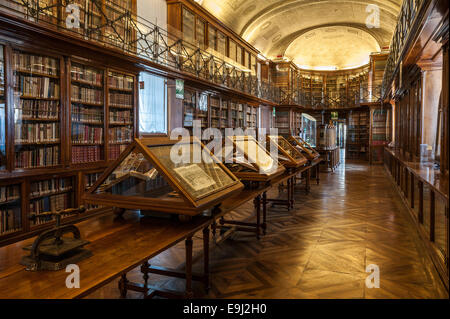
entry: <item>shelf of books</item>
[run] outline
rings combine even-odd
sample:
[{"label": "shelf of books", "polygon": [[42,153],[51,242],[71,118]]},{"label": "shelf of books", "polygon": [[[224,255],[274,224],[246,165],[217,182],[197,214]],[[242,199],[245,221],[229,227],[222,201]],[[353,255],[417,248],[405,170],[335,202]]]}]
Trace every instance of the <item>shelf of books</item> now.
[{"label": "shelf of books", "polygon": [[6,169],[6,106],[5,85],[5,76],[4,53],[4,47],[0,44],[0,171]]},{"label": "shelf of books", "polygon": [[389,110],[385,109],[377,108],[379,109],[372,109],[370,115],[371,116],[370,123],[370,163],[382,163],[384,155],[384,148],[388,142],[390,138],[390,131]]},{"label": "shelf of books", "polygon": [[5,236],[13,234],[22,231],[22,222],[21,199],[21,185],[19,184],[12,185],[0,186],[0,236]]},{"label": "shelf of books", "polygon": [[[115,158],[132,142],[135,135],[135,74],[128,74],[115,69],[106,69],[92,62],[85,62],[68,56],[67,58],[26,48],[0,45],[0,246],[32,236],[53,225],[52,221],[39,219],[32,217],[47,211],[55,211],[80,205],[82,194],[106,167],[107,161]],[[78,216],[70,217],[71,220],[79,220],[95,214],[105,212],[105,207],[88,207],[88,212]],[[6,125],[8,113],[12,115],[11,126]],[[5,89],[8,83],[12,87],[9,91]]]},{"label": "shelf of books", "polygon": [[13,70],[14,76],[13,81],[14,95],[13,93],[14,125],[15,135],[14,140],[15,168],[22,169],[58,166],[61,162],[61,105],[60,82],[60,59],[53,57],[22,52],[14,49],[13,54]]},{"label": "shelf of books", "polygon": [[256,131],[257,127],[257,114],[258,108],[254,106],[248,105],[246,107],[246,128],[248,129],[252,129]]},{"label": "shelf of books", "polygon": [[239,107],[237,103],[233,101],[230,101],[230,108],[231,124],[231,128],[235,129],[235,128],[239,127],[238,122],[238,117]]},{"label": "shelf of books", "polygon": [[278,134],[281,135],[289,135],[290,133],[290,111],[286,110],[287,111],[281,110],[276,110],[275,119],[275,126],[278,130]]},{"label": "shelf of books", "polygon": [[[97,179],[102,175],[103,171],[103,170],[93,172],[89,172],[82,174],[82,186],[85,192],[86,191],[97,181]],[[102,206],[98,205],[89,204],[85,204],[86,211],[89,212],[103,208]]]},{"label": "shelf of books", "polygon": [[225,134],[225,130],[228,126],[228,105],[226,101],[221,99],[216,96],[210,96],[210,103],[211,123],[211,127],[216,128],[220,130],[223,137]]},{"label": "shelf of books", "polygon": [[347,138],[347,157],[350,158],[367,159],[368,154],[369,150],[369,111],[352,111],[349,115],[348,121]]},{"label": "shelf of books", "polygon": [[192,134],[193,127],[193,123],[196,109],[196,93],[195,91],[187,90],[185,89],[184,95],[183,106],[183,127],[189,130],[190,134]]},{"label": "shelf of books", "polygon": [[119,157],[120,153],[123,152],[132,141],[134,137],[134,77],[126,74],[110,71],[109,70],[108,75],[109,124],[109,160],[113,160]]},{"label": "shelf of books", "polygon": [[311,81],[311,101],[312,106],[316,107],[321,105],[323,102],[324,95],[323,88],[323,77],[321,76],[312,76]]},{"label": "shelf of books", "polygon": [[71,92],[70,96],[71,102],[71,161],[75,164],[97,162],[104,160],[104,152],[105,148],[104,141],[104,104],[104,72],[103,70],[72,62],[71,65]]},{"label": "shelf of books", "polygon": [[301,75],[301,80],[300,78],[301,84],[301,86],[304,98],[303,104],[305,104],[302,106],[310,106],[311,104],[311,77],[308,75]]},{"label": "shelf of books", "polygon": [[76,206],[75,199],[75,188],[76,183],[75,176],[69,176],[33,181],[30,184],[30,201],[29,210],[30,228],[32,229],[44,224],[48,223],[54,220],[54,217],[42,218],[36,218],[34,217],[49,211],[55,212],[69,208],[72,208]]}]

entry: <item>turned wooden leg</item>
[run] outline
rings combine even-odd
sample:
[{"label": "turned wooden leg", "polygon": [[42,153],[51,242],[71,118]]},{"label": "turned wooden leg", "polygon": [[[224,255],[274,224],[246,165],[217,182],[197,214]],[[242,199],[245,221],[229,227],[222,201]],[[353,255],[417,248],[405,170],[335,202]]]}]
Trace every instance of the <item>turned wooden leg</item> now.
[{"label": "turned wooden leg", "polygon": [[120,296],[122,299],[126,298],[127,294],[127,288],[128,280],[126,276],[126,274],[122,274],[118,284],[118,287],[120,292]]},{"label": "turned wooden leg", "polygon": [[193,298],[192,283],[192,258],[193,244],[192,237],[190,237],[185,240],[186,260],[186,281],[185,296],[188,300]]},{"label": "turned wooden leg", "polygon": [[305,187],[306,193],[307,195],[310,191],[310,170],[309,168],[306,172],[306,180]]},{"label": "turned wooden leg", "polygon": [[149,284],[148,283],[148,279],[149,277],[148,273],[148,269],[150,266],[150,265],[147,260],[147,262],[145,262],[145,263],[141,265],[141,272],[143,273],[143,277],[145,285]]},{"label": "turned wooden leg", "polygon": [[316,180],[318,186],[320,183],[320,164],[319,162],[316,166]]},{"label": "turned wooden leg", "polygon": [[207,294],[208,293],[210,288],[210,282],[209,261],[209,233],[210,235],[209,227],[207,227],[203,229],[203,240],[204,260],[204,283]]},{"label": "turned wooden leg", "polygon": [[260,238],[260,222],[261,204],[261,195],[259,195],[255,198],[254,202],[254,206],[256,209],[256,234],[258,241]]},{"label": "turned wooden leg", "polygon": [[266,219],[267,221],[267,195],[265,191],[262,196],[262,200],[263,214],[263,225],[262,223],[263,234],[266,235],[267,224]]}]

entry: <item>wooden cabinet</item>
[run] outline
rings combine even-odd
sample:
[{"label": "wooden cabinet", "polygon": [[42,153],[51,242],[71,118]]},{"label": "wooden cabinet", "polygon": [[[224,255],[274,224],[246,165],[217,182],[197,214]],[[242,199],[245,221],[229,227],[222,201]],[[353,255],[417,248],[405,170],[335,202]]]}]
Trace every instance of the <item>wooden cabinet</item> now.
[{"label": "wooden cabinet", "polygon": [[[0,201],[0,245],[30,236],[51,226],[53,221],[37,221],[34,216],[46,211],[51,211],[80,206],[83,202],[80,195],[85,191],[86,177],[92,183],[97,173],[102,172],[109,161],[115,159],[134,138],[137,134],[135,113],[137,109],[136,92],[136,73],[130,73],[81,57],[71,57],[70,53],[58,55],[46,50],[33,47],[4,45],[0,47],[0,97],[0,184],[2,193]],[[81,216],[71,217],[71,220],[83,219],[93,214],[102,212],[104,208],[92,206]]]},{"label": "wooden cabinet", "polygon": [[347,134],[347,140],[346,144],[347,148],[347,152],[346,154],[347,158],[359,159],[363,159],[367,160],[369,151],[369,110],[356,110],[350,112],[348,117]]},{"label": "wooden cabinet", "polygon": [[[118,161],[113,162],[99,178],[84,196],[84,200],[91,204],[99,204],[129,209],[137,209],[186,215],[195,215],[203,213],[207,209],[212,208],[226,198],[242,190],[243,185],[224,165],[213,160],[212,155],[198,139],[194,138],[181,142],[165,137],[144,139],[136,139],[120,156]],[[202,154],[200,163],[194,163],[176,162],[171,151],[175,147],[187,148],[192,152],[198,151]]]},{"label": "wooden cabinet", "polygon": [[370,164],[376,164],[383,163],[384,153],[384,147],[390,142],[391,136],[391,112],[392,114],[390,107],[373,107],[370,111],[370,143],[369,141],[370,149],[369,160]]}]

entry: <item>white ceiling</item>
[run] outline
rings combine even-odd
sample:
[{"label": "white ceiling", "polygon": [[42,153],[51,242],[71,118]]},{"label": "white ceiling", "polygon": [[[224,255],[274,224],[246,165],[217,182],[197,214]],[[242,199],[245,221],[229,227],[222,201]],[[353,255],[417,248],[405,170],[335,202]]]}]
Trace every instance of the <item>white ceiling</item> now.
[{"label": "white ceiling", "polygon": [[[342,68],[360,65],[363,60],[362,56],[365,55],[367,61],[369,52],[377,51],[389,45],[396,23],[402,0],[375,0],[371,1],[361,0],[203,0],[200,4],[258,49],[267,57],[274,58],[281,55],[291,58],[295,62],[305,66],[328,66]],[[374,4],[379,10],[379,27],[367,28],[368,17],[373,12]]]}]

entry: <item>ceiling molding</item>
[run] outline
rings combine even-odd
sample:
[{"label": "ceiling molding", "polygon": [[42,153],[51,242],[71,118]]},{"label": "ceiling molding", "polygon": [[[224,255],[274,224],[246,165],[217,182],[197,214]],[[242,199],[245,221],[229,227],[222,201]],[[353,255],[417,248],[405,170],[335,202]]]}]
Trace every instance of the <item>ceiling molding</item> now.
[{"label": "ceiling molding", "polygon": [[[336,3],[340,3],[345,4],[345,3],[363,5],[367,5],[371,4],[378,5],[382,11],[386,13],[392,17],[393,21],[396,21],[398,13],[400,9],[400,5],[388,0],[376,0],[369,2],[366,0],[326,0],[322,1],[312,0],[291,0],[289,1],[277,2],[270,5],[252,16],[240,31],[237,31],[240,36],[244,38],[246,33],[251,27],[253,25],[257,24],[260,19],[270,20],[271,17],[280,13],[301,7],[316,6],[336,5]],[[395,24],[391,27],[394,28]]]},{"label": "ceiling molding", "polygon": [[349,27],[358,29],[371,35],[378,43],[380,47],[384,47],[385,43],[382,35],[375,31],[377,29],[367,29],[365,25],[360,24],[356,23],[334,23],[330,24],[319,25],[297,31],[290,34],[284,37],[275,43],[272,48],[268,53],[269,57],[280,53],[284,55],[288,47],[299,37],[308,32],[318,29],[328,27]]}]

